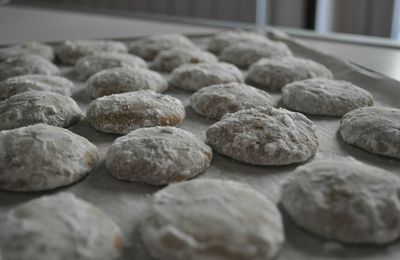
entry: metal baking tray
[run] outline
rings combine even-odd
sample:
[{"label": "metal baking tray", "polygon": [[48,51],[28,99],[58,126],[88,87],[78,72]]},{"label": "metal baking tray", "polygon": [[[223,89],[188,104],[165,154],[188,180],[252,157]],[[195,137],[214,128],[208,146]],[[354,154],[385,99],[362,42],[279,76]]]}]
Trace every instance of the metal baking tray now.
[{"label": "metal baking tray", "polygon": [[[85,119],[68,129],[84,137],[97,145],[101,155],[101,160],[95,169],[85,178],[79,182],[66,187],[44,192],[12,192],[0,191],[0,214],[18,205],[34,198],[59,192],[72,192],[77,196],[92,203],[103,210],[114,219],[124,232],[125,240],[125,249],[120,259],[149,259],[141,245],[136,232],[136,225],[151,201],[151,195],[164,187],[154,187],[143,184],[119,181],[108,174],[104,164],[104,157],[110,145],[119,135],[103,133],[95,130]],[[283,214],[286,240],[280,254],[275,258],[281,260],[345,259],[400,259],[400,242],[395,242],[385,246],[356,246],[344,245],[337,242],[328,241],[313,235],[299,228]],[[273,35],[276,39],[286,42],[295,55],[311,59],[321,63],[331,69],[336,79],[348,80],[372,93],[375,100],[375,106],[386,106],[400,108],[400,82],[394,80],[358,65],[321,52],[308,47],[302,42],[281,34]],[[238,162],[215,152],[210,168],[196,178],[212,178],[232,180],[248,184],[275,202],[279,202],[281,185],[299,164],[295,164],[288,166],[255,166]],[[343,143],[337,136],[340,118],[307,115],[317,126],[320,137],[320,145],[318,153],[312,160],[318,158],[327,158],[339,156],[351,156],[367,164],[383,168],[396,174],[400,175],[400,161],[381,156],[374,155]],[[184,104],[186,111],[186,118],[179,127],[192,132],[197,135],[200,139],[205,140],[205,130],[216,121],[203,118],[192,110],[189,103],[189,98],[192,93],[170,88],[165,94],[171,95],[180,99]],[[61,67],[63,76],[73,80],[76,86],[72,96],[84,112],[91,100],[86,92],[84,83],[78,81],[72,67]],[[203,46],[212,35],[208,34],[196,35],[187,35],[198,45]],[[270,93],[276,100],[280,100],[280,93]],[[113,40],[127,41],[136,38],[123,38]],[[162,74],[168,78],[169,74]]]}]

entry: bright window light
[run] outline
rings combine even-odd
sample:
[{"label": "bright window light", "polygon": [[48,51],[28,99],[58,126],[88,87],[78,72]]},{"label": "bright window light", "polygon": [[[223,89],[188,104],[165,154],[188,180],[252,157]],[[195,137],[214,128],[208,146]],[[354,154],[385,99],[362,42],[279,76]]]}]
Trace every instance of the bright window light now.
[{"label": "bright window light", "polygon": [[391,38],[396,40],[400,40],[400,0],[395,0],[394,3],[393,13],[392,24]]},{"label": "bright window light", "polygon": [[268,0],[257,0],[256,5],[256,25],[260,25],[261,26],[266,25],[267,21],[267,12]]},{"label": "bright window light", "polygon": [[315,29],[317,32],[324,33],[330,32],[332,27],[332,15],[334,6],[333,5],[334,0],[318,0],[317,3],[316,11],[315,24]]}]

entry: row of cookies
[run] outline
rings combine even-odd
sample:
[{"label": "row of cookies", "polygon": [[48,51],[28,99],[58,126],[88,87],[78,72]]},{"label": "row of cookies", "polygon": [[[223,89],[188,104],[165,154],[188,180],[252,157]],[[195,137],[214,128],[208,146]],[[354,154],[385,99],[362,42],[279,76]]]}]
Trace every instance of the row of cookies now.
[{"label": "row of cookies", "polygon": [[[147,239],[149,241],[148,244],[153,246],[158,244],[154,242],[154,239],[162,238],[164,237],[159,237],[158,238],[157,233],[155,235],[150,233],[151,234],[144,238]],[[166,251],[161,251],[155,250],[153,253],[157,259],[162,259],[162,256],[158,256],[157,254],[173,254],[173,256],[175,256],[173,251],[170,250],[169,251],[167,247]],[[252,136],[243,136],[243,138],[248,138],[248,142],[245,139],[243,140],[247,142],[242,142],[237,144],[237,148],[238,148],[242,145],[246,145],[248,143],[251,143]],[[288,118],[284,118],[287,116],[283,115],[283,119],[282,120],[283,124],[287,124],[290,123],[290,117]],[[273,109],[271,109],[267,112],[275,116],[280,116],[278,112],[277,114]],[[190,249],[187,253],[189,254],[189,259],[192,253],[194,252],[191,252]],[[151,231],[153,231],[152,228],[151,224],[150,227],[145,227]],[[295,115],[299,118],[301,118],[301,120],[298,120],[295,122],[300,121],[300,122],[304,119],[297,115]],[[247,113],[242,113],[244,114],[243,117],[246,118],[249,116],[245,114]],[[255,127],[259,127],[263,125],[262,121],[261,123],[257,126]],[[307,215],[301,213],[297,215],[305,216]],[[278,226],[280,225],[275,223],[274,226],[276,227],[280,227]],[[303,125],[305,125],[305,129],[307,129],[307,122]],[[190,240],[186,240],[189,244],[189,249],[190,247]],[[287,206],[290,208],[294,208],[294,206]],[[159,250],[164,249],[162,245]],[[255,108],[256,112],[260,112],[256,110],[260,110],[261,109],[256,109]],[[229,230],[235,230],[234,228],[230,228]],[[263,209],[265,210],[266,207],[264,205]],[[276,251],[276,248],[275,250],[271,250],[271,252]],[[323,222],[321,225],[324,224],[326,225],[327,224]],[[397,182],[391,181],[392,183],[396,183]],[[290,202],[287,202],[288,205],[290,205]],[[261,114],[265,112],[263,110]],[[239,124],[242,122],[236,122]],[[143,132],[145,132],[145,129],[143,129]],[[176,209],[172,207],[174,211]],[[301,224],[300,222],[300,225],[304,225],[306,224]],[[242,251],[238,253],[243,253],[243,251]],[[272,148],[274,147],[269,147],[269,149]],[[338,229],[333,229],[334,231]],[[302,125],[300,124],[295,124],[298,125]],[[335,223],[333,222],[328,222],[331,223]],[[252,114],[254,113],[250,113],[248,114]],[[174,213],[172,214],[176,214],[178,213]],[[231,237],[235,237],[237,236],[233,236]],[[351,242],[351,238],[350,241],[348,242]],[[153,136],[153,135],[154,134],[150,135]],[[258,145],[257,142],[256,145]],[[164,203],[164,201],[161,202]],[[192,221],[194,221],[193,218]],[[169,224],[168,221],[167,224]],[[278,234],[277,237],[279,237]],[[296,214],[294,214],[295,215],[296,217]],[[226,231],[228,230],[223,230]],[[158,241],[157,239],[156,242]]]}]

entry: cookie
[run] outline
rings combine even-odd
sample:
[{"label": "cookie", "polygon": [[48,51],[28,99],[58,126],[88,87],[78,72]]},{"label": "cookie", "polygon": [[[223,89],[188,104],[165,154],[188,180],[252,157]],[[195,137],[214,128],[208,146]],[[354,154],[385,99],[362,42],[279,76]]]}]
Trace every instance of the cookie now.
[{"label": "cookie", "polygon": [[139,234],[146,250],[152,258],[162,260],[212,259],[227,260],[235,259],[250,260],[272,259],[278,252],[283,244],[284,238],[282,219],[277,207],[265,197],[247,185],[231,181],[212,179],[198,179],[170,185],[155,194],[153,203],[139,225]]},{"label": "cookie", "polygon": [[282,186],[282,204],[285,210],[296,224],[305,229],[324,238],[352,244],[383,244],[396,240],[400,235],[400,201],[398,196],[400,189],[400,178],[382,169],[370,166],[354,160],[344,158],[338,159],[330,158],[316,161],[297,168],[287,183]]},{"label": "cookie", "polygon": [[4,101],[0,102],[0,130],[11,129],[25,126],[40,123],[62,127],[68,127],[80,121],[82,113],[76,102],[70,97],[51,92],[37,91],[29,91],[15,95]]},{"label": "cookie", "polygon": [[233,44],[235,44],[241,42],[245,42],[262,43],[269,42],[269,40],[264,36],[260,34],[254,32],[237,30],[238,31],[227,31],[216,34],[208,43],[207,48],[210,51],[217,54],[220,54],[222,50]]},{"label": "cookie", "polygon": [[100,52],[121,53],[127,53],[127,47],[124,43],[116,41],[104,40],[68,40],[55,48],[55,52],[58,59],[64,64],[70,65],[74,65],[80,58]]},{"label": "cookie", "polygon": [[284,165],[303,162],[314,156],[317,151],[319,144],[319,139],[316,128],[313,122],[300,113],[290,111],[283,109],[276,109],[272,107],[258,107],[247,109],[223,116],[222,119],[208,128],[206,133],[207,139],[207,143],[213,147],[218,153],[225,155],[239,161],[256,165]]},{"label": "cookie", "polygon": [[16,207],[0,217],[0,246],[4,259],[35,260],[51,259],[54,260],[75,259],[86,260],[110,260],[118,258],[121,252],[123,240],[121,231],[117,224],[107,215],[101,210],[89,203],[76,197],[71,193],[59,193],[59,194],[47,196],[32,200]]},{"label": "cookie", "polygon": [[236,82],[243,82],[243,74],[238,68],[233,65],[227,63],[221,62],[216,63],[207,63],[189,64],[185,64],[175,69],[170,76],[169,83],[174,86],[188,91],[196,91],[204,87],[212,85]]},{"label": "cookie", "polygon": [[6,80],[6,79],[17,76],[30,74],[51,75],[56,75],[60,74],[59,69],[53,63],[48,60],[37,55],[25,55],[23,56],[18,56],[9,58],[4,61],[0,63],[0,81]]},{"label": "cookie", "polygon": [[287,57],[280,59],[268,59],[264,58],[251,65],[246,78],[246,82],[253,84],[266,89],[275,91],[279,90],[287,84],[296,81],[319,77],[326,78],[333,78],[331,71],[323,65],[307,59],[292,57]]},{"label": "cookie", "polygon": [[368,152],[392,157],[400,159],[400,109],[384,107],[364,107],[352,111],[344,115],[340,123],[339,134],[346,143],[353,145]]},{"label": "cookie", "polygon": [[142,128],[135,130],[126,135],[116,139],[108,151],[106,158],[106,166],[110,174],[120,180],[140,182],[152,185],[164,185],[189,179],[194,177],[206,170],[211,163],[212,153],[211,148],[198,139],[196,136],[189,132],[175,127],[159,127]]},{"label": "cookie", "polygon": [[3,48],[0,49],[0,62],[12,57],[18,56],[29,55],[37,55],[42,57],[50,61],[54,60],[54,53],[53,48],[49,45],[43,43],[35,42],[25,42],[27,43],[18,44]]},{"label": "cookie", "polygon": [[10,130],[0,131],[0,188],[5,190],[14,191],[39,191],[52,189],[74,183],[86,176],[95,166],[99,158],[99,154],[96,146],[91,143],[86,139],[63,128],[42,124],[37,124]]},{"label": "cookie", "polygon": [[263,91],[242,83],[226,83],[228,84],[214,85],[203,88],[194,93],[190,98],[190,105],[197,113],[205,117],[219,120],[223,115],[245,109],[252,108],[259,106],[274,106],[275,102],[269,94]]},{"label": "cookie", "polygon": [[104,132],[122,134],[126,134],[135,129],[144,127],[161,126],[174,126],[180,124],[183,120],[185,116],[185,110],[183,105],[180,100],[168,95],[162,95],[150,90],[140,90],[140,91],[124,93],[101,97],[91,102],[87,110],[87,118],[91,125],[98,130]]},{"label": "cookie", "polygon": [[373,104],[373,97],[369,92],[347,81],[327,79],[325,78],[314,78],[295,82],[294,82],[287,85],[282,88],[282,100],[285,107],[301,112],[314,115],[319,115],[336,116],[340,117],[348,112],[361,107],[372,106]]},{"label": "cookie", "polygon": [[173,48],[161,51],[155,58],[153,63],[155,68],[162,71],[170,72],[176,68],[184,64],[191,63],[216,62],[218,60],[215,55],[206,51],[200,49],[188,48]]},{"label": "cookie", "polygon": [[195,49],[198,47],[186,37],[180,34],[173,33],[171,34],[166,34],[154,35],[148,36],[132,42],[128,44],[130,54],[131,53],[137,55],[147,60],[152,60],[156,57],[159,52],[173,48],[183,48],[187,49],[188,48]]},{"label": "cookie", "polygon": [[88,79],[87,84],[87,91],[92,98],[95,98],[107,95],[142,90],[152,90],[158,92],[163,92],[167,90],[168,86],[167,82],[159,73],[149,70],[141,68],[116,68],[114,69],[110,69],[99,72]]},{"label": "cookie", "polygon": [[114,68],[123,67],[129,67],[133,68],[137,67],[146,68],[147,66],[146,62],[141,58],[134,55],[129,54],[125,53],[97,53],[92,55],[86,56],[78,60],[75,64],[74,69],[78,76],[80,80],[85,80],[91,76],[103,70]]},{"label": "cookie", "polygon": [[285,43],[277,42],[262,42],[264,43],[247,41],[233,44],[225,48],[221,53],[219,57],[220,60],[231,63],[239,67],[246,68],[257,61],[262,58],[279,59],[285,57],[289,57],[293,54]]},{"label": "cookie", "polygon": [[74,85],[71,81],[63,77],[58,76],[46,75],[24,75],[22,76],[12,77],[0,82],[0,100],[3,100],[17,94],[29,91],[44,91],[58,93],[64,95],[71,96]]}]

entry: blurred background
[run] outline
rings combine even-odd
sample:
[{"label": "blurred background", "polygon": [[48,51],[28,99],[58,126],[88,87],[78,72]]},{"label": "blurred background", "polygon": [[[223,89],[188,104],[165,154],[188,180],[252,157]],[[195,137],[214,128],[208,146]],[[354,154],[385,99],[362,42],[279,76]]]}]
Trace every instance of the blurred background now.
[{"label": "blurred background", "polygon": [[12,0],[11,4],[24,5],[44,6],[55,8],[100,13],[109,13],[123,16],[138,15],[142,17],[148,15],[163,17],[199,19],[211,23],[231,22],[264,25],[271,25],[314,30],[322,33],[335,32],[382,37],[400,40],[400,0]]}]

